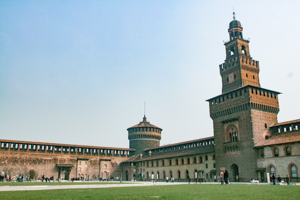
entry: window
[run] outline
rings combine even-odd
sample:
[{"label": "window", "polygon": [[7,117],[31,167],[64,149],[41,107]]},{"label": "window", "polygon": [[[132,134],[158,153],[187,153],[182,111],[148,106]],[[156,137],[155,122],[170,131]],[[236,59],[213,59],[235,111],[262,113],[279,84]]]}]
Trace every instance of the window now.
[{"label": "window", "polygon": [[193,163],[196,164],[197,162],[196,157],[193,158]]},{"label": "window", "polygon": [[208,168],[208,164],[206,164],[206,168]]},{"label": "window", "polygon": [[162,166],[164,166],[164,160],[162,160]]},{"label": "window", "polygon": [[275,169],[272,165],[270,168],[270,171],[271,177],[274,173],[275,175]]},{"label": "window", "polygon": [[215,160],[215,153],[212,157],[212,160]]},{"label": "window", "polygon": [[291,177],[297,177],[297,171],[295,166],[293,164],[291,167]]},{"label": "window", "polygon": [[203,163],[203,160],[201,155],[200,158],[200,163]]},{"label": "window", "polygon": [[230,128],[229,129],[228,133],[229,137],[229,141],[232,142],[238,141],[238,136],[236,127],[232,127]]},{"label": "window", "polygon": [[179,170],[178,171],[178,179],[182,178],[181,177],[181,174]]},{"label": "window", "polygon": [[190,158],[187,158],[187,164],[190,164]]},{"label": "window", "polygon": [[178,159],[175,160],[175,165],[178,165]]},{"label": "window", "polygon": [[278,149],[276,147],[274,150],[274,157],[278,157],[279,155]]},{"label": "window", "polygon": [[169,166],[173,165],[172,164],[172,160],[169,160]]},{"label": "window", "polygon": [[258,158],[264,158],[264,149],[258,149]]},{"label": "window", "polygon": [[205,156],[205,160],[207,161],[208,160],[208,156],[206,154]]},{"label": "window", "polygon": [[181,164],[184,165],[184,159],[181,159]]},{"label": "window", "polygon": [[290,147],[287,147],[286,150],[286,156],[291,156],[291,151]]},{"label": "window", "polygon": [[213,162],[213,167],[216,168],[216,164],[214,163]]},{"label": "window", "polygon": [[246,50],[246,48],[243,44],[242,49],[242,54],[243,54],[247,55]]}]

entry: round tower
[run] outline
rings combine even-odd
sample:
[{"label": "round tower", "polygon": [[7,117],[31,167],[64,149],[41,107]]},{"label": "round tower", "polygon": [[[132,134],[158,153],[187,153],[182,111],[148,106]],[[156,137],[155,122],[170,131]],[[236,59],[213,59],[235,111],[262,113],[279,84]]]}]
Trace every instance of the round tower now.
[{"label": "round tower", "polygon": [[146,116],[144,116],[143,121],[138,124],[127,129],[128,133],[129,144],[129,148],[132,148],[136,150],[135,155],[142,154],[143,150],[160,146],[161,134],[162,129],[158,127],[151,124],[147,121]]}]

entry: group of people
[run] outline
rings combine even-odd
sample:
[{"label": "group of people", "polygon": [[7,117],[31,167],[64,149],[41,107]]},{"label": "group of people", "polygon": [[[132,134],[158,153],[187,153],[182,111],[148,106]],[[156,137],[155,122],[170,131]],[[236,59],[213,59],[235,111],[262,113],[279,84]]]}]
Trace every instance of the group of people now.
[{"label": "group of people", "polygon": [[[220,174],[220,176],[219,176],[222,186],[225,182],[225,184],[228,184],[229,180],[228,181],[229,174],[227,170],[224,171],[226,172],[221,171]],[[273,183],[273,185],[276,185],[276,177],[274,173],[270,178]],[[288,186],[290,183],[290,177],[287,175],[286,174],[285,180]],[[281,183],[282,180],[280,176],[278,174],[277,181],[279,183]],[[250,183],[252,179],[252,178],[251,176],[250,179]]]},{"label": "group of people", "polygon": [[44,181],[46,182],[50,181],[49,182],[54,180],[54,178],[52,175],[49,179],[48,174],[46,177],[43,175],[39,178],[43,183]]},{"label": "group of people", "polygon": [[225,182],[226,186],[229,182],[228,178],[229,176],[229,174],[227,170],[224,171],[226,172],[221,171],[220,174],[220,176],[219,176],[222,186]]},{"label": "group of people", "polygon": [[[273,185],[276,185],[276,177],[274,173],[271,177],[271,181],[273,182]],[[286,174],[285,180],[288,186],[290,183],[290,177],[287,175]],[[280,176],[278,174],[277,181],[279,183],[281,183],[282,180]]]},{"label": "group of people", "polygon": [[5,175],[1,174],[0,177],[0,182],[10,182],[14,180],[18,181],[16,182],[31,181],[29,177],[27,175],[26,177],[22,174],[18,174],[15,176],[9,175]]}]

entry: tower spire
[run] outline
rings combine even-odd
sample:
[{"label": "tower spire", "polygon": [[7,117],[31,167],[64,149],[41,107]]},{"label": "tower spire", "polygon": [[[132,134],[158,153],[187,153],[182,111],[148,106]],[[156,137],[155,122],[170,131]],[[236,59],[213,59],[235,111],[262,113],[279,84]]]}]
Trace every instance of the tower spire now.
[{"label": "tower spire", "polygon": [[146,102],[144,102],[144,116],[146,116]]},{"label": "tower spire", "polygon": [[233,9],[233,20],[235,20],[236,16],[235,18],[235,13]]},{"label": "tower spire", "polygon": [[144,102],[144,113],[143,122],[147,122],[146,113],[146,102]]}]

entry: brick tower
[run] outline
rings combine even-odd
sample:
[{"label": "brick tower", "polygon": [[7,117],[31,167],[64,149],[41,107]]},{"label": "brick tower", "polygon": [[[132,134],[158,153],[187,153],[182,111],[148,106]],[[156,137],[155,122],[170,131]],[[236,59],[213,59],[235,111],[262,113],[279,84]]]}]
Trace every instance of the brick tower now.
[{"label": "brick tower", "polygon": [[127,129],[128,133],[128,138],[130,143],[128,148],[132,148],[136,150],[135,155],[141,154],[144,150],[148,148],[152,148],[160,146],[161,134],[162,129],[158,127],[151,124],[147,121],[146,116],[144,116],[143,121],[138,124]]},{"label": "brick tower", "polygon": [[218,172],[224,169],[228,170],[230,181],[236,181],[236,175],[238,175],[240,181],[249,181],[249,177],[256,178],[258,174],[257,167],[257,156],[253,146],[270,134],[268,130],[270,125],[277,123],[277,115],[279,111],[278,96],[278,92],[265,89],[260,87],[259,76],[259,62],[252,59],[249,49],[249,41],[243,38],[243,29],[240,22],[234,18],[230,23],[228,31],[230,40],[224,44],[226,51],[226,59],[224,63],[219,66],[222,79],[222,94],[208,100],[210,107],[210,115],[213,120],[214,128],[214,135],[216,154],[216,168]]}]

